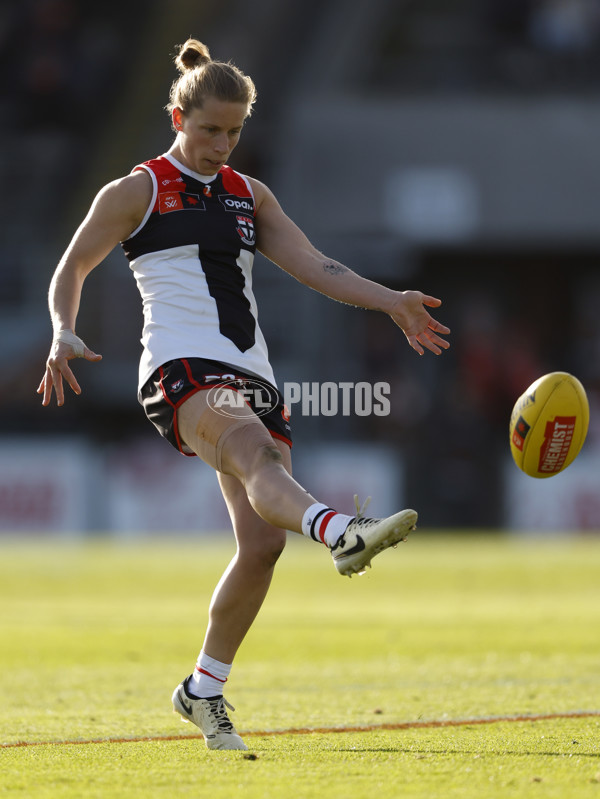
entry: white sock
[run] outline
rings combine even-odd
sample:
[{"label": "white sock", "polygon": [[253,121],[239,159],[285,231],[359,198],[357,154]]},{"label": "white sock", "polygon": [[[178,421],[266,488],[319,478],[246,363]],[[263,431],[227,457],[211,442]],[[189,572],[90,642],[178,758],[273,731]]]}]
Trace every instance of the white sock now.
[{"label": "white sock", "polygon": [[232,664],[225,664],[210,657],[202,650],[199,655],[195,669],[188,684],[189,692],[200,698],[206,698],[223,695],[223,688],[231,670]]},{"label": "white sock", "polygon": [[306,510],[302,520],[302,531],[304,535],[324,544],[330,548],[334,545],[345,530],[349,523],[354,517],[339,513],[325,505],[321,503],[315,503]]}]

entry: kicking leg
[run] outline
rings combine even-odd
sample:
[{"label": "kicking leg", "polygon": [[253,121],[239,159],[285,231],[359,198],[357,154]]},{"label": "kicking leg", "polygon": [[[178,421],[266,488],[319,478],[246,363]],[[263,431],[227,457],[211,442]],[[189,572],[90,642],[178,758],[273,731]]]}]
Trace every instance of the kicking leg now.
[{"label": "kicking leg", "polygon": [[236,410],[236,414],[226,416],[210,405],[206,392],[200,391],[184,402],[177,412],[180,435],[190,448],[217,470],[237,479],[244,488],[248,501],[256,513],[272,527],[290,530],[308,536],[328,546],[332,553],[334,563],[339,573],[350,576],[355,573],[362,573],[375,555],[405,539],[409,531],[415,528],[417,514],[411,510],[403,511],[385,519],[364,519],[360,511],[353,517],[338,513],[326,505],[320,504],[298,484],[284,466],[282,454],[265,427],[248,405]]},{"label": "kicking leg", "polygon": [[283,458],[287,445],[281,451],[261,421],[248,406],[236,407],[232,402],[227,416],[210,406],[207,392],[199,391],[183,403],[177,413],[180,436],[196,454],[218,471],[235,478],[242,484],[249,502],[258,515],[271,526],[301,533],[303,514],[317,501],[295,481],[285,466]]}]

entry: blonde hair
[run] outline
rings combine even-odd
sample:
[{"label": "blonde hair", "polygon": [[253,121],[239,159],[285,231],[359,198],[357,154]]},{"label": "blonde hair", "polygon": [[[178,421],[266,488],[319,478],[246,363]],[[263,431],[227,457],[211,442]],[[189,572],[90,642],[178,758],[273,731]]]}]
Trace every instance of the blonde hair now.
[{"label": "blonde hair", "polygon": [[212,60],[207,46],[194,38],[189,38],[184,44],[179,46],[177,55],[174,60],[181,75],[172,85],[170,92],[170,101],[166,108],[170,114],[174,108],[180,108],[185,115],[195,108],[202,108],[204,100],[209,97],[224,101],[245,104],[250,114],[257,95],[253,81],[232,63]]}]

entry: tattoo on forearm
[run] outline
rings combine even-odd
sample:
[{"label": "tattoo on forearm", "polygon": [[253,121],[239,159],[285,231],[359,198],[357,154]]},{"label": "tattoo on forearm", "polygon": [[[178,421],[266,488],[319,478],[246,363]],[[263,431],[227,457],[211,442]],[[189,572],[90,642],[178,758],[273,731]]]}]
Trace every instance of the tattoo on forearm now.
[{"label": "tattoo on forearm", "polygon": [[342,274],[348,271],[347,267],[337,263],[331,262],[324,262],[323,265],[323,270],[328,273],[333,275],[337,275]]}]

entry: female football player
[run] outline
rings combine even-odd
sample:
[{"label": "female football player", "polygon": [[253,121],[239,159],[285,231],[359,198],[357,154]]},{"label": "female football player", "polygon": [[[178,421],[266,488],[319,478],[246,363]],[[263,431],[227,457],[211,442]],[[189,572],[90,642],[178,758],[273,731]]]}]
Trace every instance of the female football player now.
[{"label": "female football player", "polygon": [[[264,600],[288,530],[308,536],[329,548],[338,572],[347,575],[362,572],[376,554],[404,539],[416,522],[416,513],[409,509],[382,520],[342,515],[314,498],[291,477],[291,432],[288,418],[270,365],[251,287],[251,269],[256,248],[297,280],[340,302],[387,313],[403,331],[411,347],[422,355],[426,349],[438,355],[446,348],[449,329],[431,317],[426,307],[439,307],[440,300],[417,291],[396,292],[364,278],[315,249],[300,229],[286,216],[272,192],[260,181],[237,173],[227,164],[256,100],[254,82],[232,64],[212,60],[205,44],[191,38],[180,49],[175,62],[181,74],[172,86],[168,108],[176,138],[168,152],[133,168],[132,173],[106,185],[99,193],[57,267],[50,286],[49,303],[54,335],[39,392],[47,406],[54,390],[59,407],[64,401],[63,379],[77,395],[82,392],[69,363],[73,359],[101,360],[76,334],[76,320],[84,279],[120,242],[139,286],[144,311],[143,346],[139,376],[139,398],[149,419],[172,445],[186,455],[197,455],[215,469],[232,521],[238,551],[214,591],[204,641],[194,672],[175,689],[172,699],[175,710],[202,730],[209,749],[246,749],[228,716],[222,692],[235,655]],[[257,382],[272,397],[267,414],[253,407]]]}]

